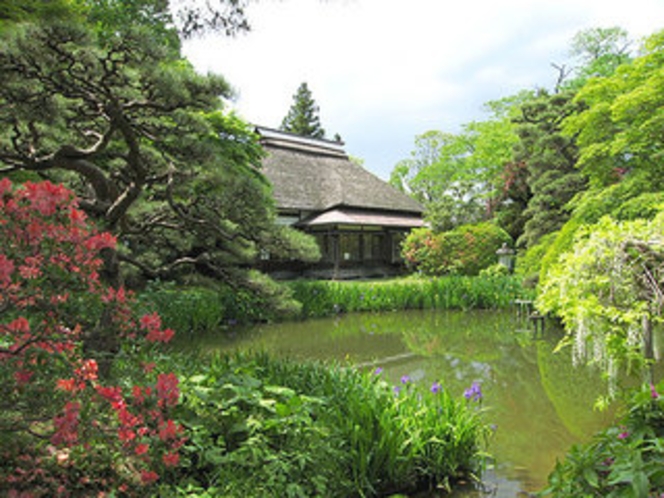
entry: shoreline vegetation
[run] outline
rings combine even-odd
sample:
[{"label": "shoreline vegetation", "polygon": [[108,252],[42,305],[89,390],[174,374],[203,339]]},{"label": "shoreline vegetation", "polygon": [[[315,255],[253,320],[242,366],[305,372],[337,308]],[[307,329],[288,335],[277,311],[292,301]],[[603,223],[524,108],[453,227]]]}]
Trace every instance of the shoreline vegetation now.
[{"label": "shoreline vegetation", "polygon": [[[179,419],[192,436],[183,456],[184,468],[160,491],[189,496],[385,496],[438,489],[450,491],[457,482],[479,482],[488,458],[487,448],[492,429],[483,416],[481,386],[469,386],[465,395],[454,399],[443,385],[421,386],[404,376],[397,385],[389,385],[379,369],[369,372],[337,364],[276,359],[265,353],[218,355],[170,352],[170,359],[181,380],[182,403]],[[262,316],[247,294],[200,288],[176,289],[168,286],[149,290],[139,296],[140,306],[157,310],[168,326],[190,335],[251,322],[284,319],[302,320],[353,312],[379,312],[412,309],[495,309],[509,307],[514,300],[525,295],[517,278],[504,275],[477,277],[456,276],[429,278],[413,277],[376,281],[294,281],[286,284],[299,304],[298,313],[287,317]]]},{"label": "shoreline vegetation", "polygon": [[[278,486],[278,479],[287,479],[294,497],[325,491],[331,496],[388,496],[392,493],[415,492],[439,487],[449,489],[460,480],[481,482],[481,472],[488,456],[486,452],[489,421],[483,419],[479,405],[462,407],[463,400],[431,398],[425,387],[410,383],[390,388],[399,390],[410,399],[387,396],[388,385],[370,375],[336,365],[278,360],[260,355],[243,357],[246,367],[239,367],[238,357],[214,357],[210,364],[189,358],[180,361],[197,363],[190,372],[198,372],[203,363],[205,374],[193,376],[200,382],[215,379],[236,376],[223,387],[234,404],[226,410],[242,409],[245,417],[252,419],[258,406],[264,403],[282,407],[264,412],[248,445],[225,454],[225,459],[239,465],[244,452],[255,451],[253,467],[245,461],[240,467],[246,470],[227,485],[246,492],[249,486],[257,485],[252,475],[261,476],[259,486]],[[255,322],[286,320],[303,320],[356,312],[380,312],[413,309],[504,309],[514,305],[514,300],[535,298],[534,290],[523,287],[519,277],[508,275],[485,275],[481,276],[410,277],[377,281],[294,281],[287,284],[298,304],[297,313],[286,316],[265,315],[249,295],[199,288],[179,289],[164,287],[140,295],[141,304],[157,308],[168,323],[186,335]],[[624,414],[619,414],[614,424],[584,445],[574,446],[551,473],[543,495],[555,497],[581,493],[590,496],[602,496],[606,493],[640,493],[647,489],[663,490],[661,438],[664,421],[663,383],[644,388],[635,394],[626,393]],[[395,441],[384,441],[391,430],[385,425],[394,416],[421,438],[416,444],[429,458],[416,475],[406,468],[406,460],[422,462],[423,456],[390,453]],[[442,406],[455,407],[452,417],[474,434],[466,434],[466,451],[461,459],[450,458],[449,449],[436,436],[444,419],[436,418]],[[347,453],[331,467],[306,479],[301,475],[313,453],[338,451],[340,447]],[[276,456],[269,441],[278,425],[282,428],[281,441],[293,440],[291,430],[299,431],[298,444],[305,446],[296,466],[286,446],[274,451],[286,453]],[[314,406],[323,407],[336,422],[345,418],[345,425],[332,428],[317,424],[321,417]],[[201,482],[188,483],[187,496],[214,496],[220,489],[213,487],[201,495]],[[340,446],[311,449],[321,441],[320,430],[329,437],[334,430]],[[352,460],[353,481],[330,476]],[[256,455],[271,462],[282,461],[284,466],[268,479],[267,469]],[[458,465],[453,471],[443,470],[442,461]],[[345,403],[348,393],[361,397]],[[308,431],[314,440],[300,439]],[[324,394],[318,386],[322,383],[328,385]],[[261,447],[251,447],[261,440]],[[637,475],[634,481],[625,476]]]},{"label": "shoreline vegetation", "polygon": [[200,356],[193,354],[172,356],[178,362],[183,402],[178,413],[180,422],[188,429],[191,438],[185,447],[180,471],[160,488],[160,496],[302,497],[315,496],[343,497],[396,496],[436,489],[450,491],[457,482],[478,480],[486,461],[486,447],[492,431],[483,417],[480,386],[470,386],[467,395],[455,399],[442,385],[420,386],[404,376],[396,386],[388,383],[379,369],[367,372],[335,364],[275,359],[264,353]]},{"label": "shoreline vegetation", "polygon": [[509,275],[493,275],[489,276],[460,276],[426,277],[413,276],[387,280],[357,281],[327,281],[299,280],[285,283],[295,304],[284,314],[275,313],[262,306],[261,300],[245,291],[237,291],[225,288],[159,286],[147,289],[139,295],[140,308],[158,311],[166,325],[176,330],[181,336],[213,331],[241,324],[328,317],[343,313],[360,312],[378,312],[414,309],[503,309],[512,306],[515,300],[535,297],[532,290],[523,288],[518,277]]}]

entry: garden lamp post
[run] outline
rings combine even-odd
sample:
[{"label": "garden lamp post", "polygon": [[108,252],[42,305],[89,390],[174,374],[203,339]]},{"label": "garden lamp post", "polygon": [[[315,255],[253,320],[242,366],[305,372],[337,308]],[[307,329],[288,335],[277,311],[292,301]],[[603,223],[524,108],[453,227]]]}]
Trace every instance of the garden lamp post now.
[{"label": "garden lamp post", "polygon": [[500,249],[496,253],[498,257],[498,263],[506,267],[510,273],[514,268],[515,255],[515,251],[504,243]]}]

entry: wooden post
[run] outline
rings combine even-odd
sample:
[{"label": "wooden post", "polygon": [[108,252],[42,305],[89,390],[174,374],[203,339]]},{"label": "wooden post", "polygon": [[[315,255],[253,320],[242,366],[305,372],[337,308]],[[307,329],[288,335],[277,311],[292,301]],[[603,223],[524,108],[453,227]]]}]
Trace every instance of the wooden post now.
[{"label": "wooden post", "polygon": [[647,374],[648,378],[647,381],[651,384],[655,384],[654,371],[654,357],[653,336],[652,323],[649,316],[644,316],[642,321],[643,335],[644,355],[646,360],[649,364]]}]

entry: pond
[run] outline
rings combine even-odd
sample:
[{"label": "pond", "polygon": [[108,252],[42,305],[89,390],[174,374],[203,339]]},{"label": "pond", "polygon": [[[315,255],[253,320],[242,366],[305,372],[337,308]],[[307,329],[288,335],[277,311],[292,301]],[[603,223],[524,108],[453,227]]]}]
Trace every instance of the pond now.
[{"label": "pond", "polygon": [[558,459],[563,457],[572,444],[583,441],[612,421],[613,413],[593,411],[593,404],[598,395],[606,393],[606,387],[599,374],[587,368],[573,368],[569,351],[553,352],[561,331],[549,329],[536,335],[528,323],[520,323],[512,311],[477,311],[469,312],[407,311],[379,314],[356,314],[303,322],[261,325],[198,338],[195,345],[207,350],[242,350],[265,351],[278,356],[299,359],[333,360],[372,370],[379,366],[395,385],[403,375],[427,385],[437,380],[459,397],[474,381],[481,384],[486,419],[496,428],[489,449],[496,463],[484,475],[483,490],[457,490],[454,497],[515,497],[539,490],[546,484],[546,478]]}]

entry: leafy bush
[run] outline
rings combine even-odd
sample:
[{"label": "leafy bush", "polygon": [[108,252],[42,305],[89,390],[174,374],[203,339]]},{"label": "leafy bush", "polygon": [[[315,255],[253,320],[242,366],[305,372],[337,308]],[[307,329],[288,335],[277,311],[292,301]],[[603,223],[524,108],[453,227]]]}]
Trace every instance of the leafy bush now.
[{"label": "leafy bush", "polygon": [[500,263],[496,263],[480,271],[479,276],[482,277],[487,277],[491,278],[501,276],[505,276],[509,275],[510,271],[508,267]]},{"label": "leafy bush", "polygon": [[452,484],[458,479],[471,477],[482,468],[482,449],[488,431],[474,402],[453,399],[437,383],[432,391],[422,392],[406,378],[397,391],[379,376],[337,366],[272,359],[264,355],[215,357],[210,360],[190,359],[190,373],[181,375],[183,400],[178,417],[189,430],[190,440],[184,449],[185,468],[175,488],[184,494],[188,488],[203,493],[213,489],[217,496],[373,496],[398,491]]},{"label": "leafy bush", "polygon": [[[261,293],[254,293],[246,289],[232,288],[219,283],[205,287],[183,287],[170,283],[159,282],[151,285],[138,296],[138,310],[156,310],[168,327],[177,330],[179,335],[183,335],[215,331],[228,326],[245,323],[252,323],[294,318],[300,315],[301,305],[293,299],[292,294],[288,287],[281,284],[263,282]],[[271,285],[275,286],[273,292],[269,292],[266,287]]]},{"label": "leafy bush", "polygon": [[664,399],[658,394],[664,387],[664,382],[657,387],[646,385],[634,394],[628,405],[628,411],[621,424],[612,427],[600,433],[589,444],[573,446],[563,462],[557,464],[555,470],[550,474],[547,488],[542,495],[565,498],[572,496],[595,497],[636,497],[659,496],[664,492]]},{"label": "leafy bush", "polygon": [[503,244],[512,244],[511,237],[501,228],[491,223],[482,223],[473,225],[462,225],[450,231],[438,233],[426,228],[414,230],[404,242],[403,247],[404,258],[409,266],[425,275],[435,276],[452,274],[469,275],[477,275],[481,270],[495,264],[497,259],[496,252]]}]

